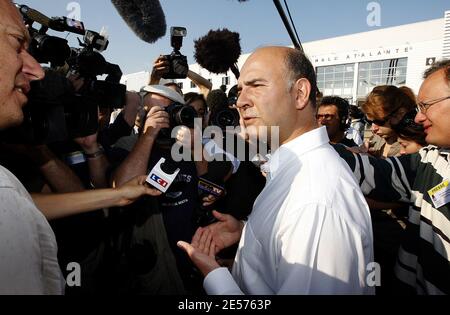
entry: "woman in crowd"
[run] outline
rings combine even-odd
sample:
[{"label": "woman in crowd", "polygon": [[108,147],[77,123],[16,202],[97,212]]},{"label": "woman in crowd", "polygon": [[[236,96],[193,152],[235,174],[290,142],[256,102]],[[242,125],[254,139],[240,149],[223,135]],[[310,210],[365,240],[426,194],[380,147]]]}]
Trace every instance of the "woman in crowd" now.
[{"label": "woman in crowd", "polygon": [[422,147],[427,146],[425,139],[426,135],[422,126],[415,123],[414,119],[417,114],[418,113],[414,110],[406,114],[402,119],[397,125],[393,126],[393,128],[398,136],[398,141],[401,146],[400,154],[402,155],[415,153],[419,151]]},{"label": "woman in crowd", "polygon": [[376,86],[368,96],[366,101],[361,108],[367,118],[367,120],[371,125],[371,129],[374,135],[369,141],[369,153],[381,157],[398,156],[400,153],[400,145],[397,140],[397,135],[392,127],[400,122],[403,116],[416,108],[415,96],[411,89],[404,87],[386,86]]}]

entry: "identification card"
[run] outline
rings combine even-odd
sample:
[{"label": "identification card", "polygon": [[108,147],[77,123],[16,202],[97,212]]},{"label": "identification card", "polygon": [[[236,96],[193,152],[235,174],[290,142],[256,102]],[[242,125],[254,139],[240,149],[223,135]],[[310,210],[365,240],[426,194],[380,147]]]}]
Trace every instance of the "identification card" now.
[{"label": "identification card", "polygon": [[442,183],[433,188],[428,191],[428,193],[432,201],[434,206],[436,209],[441,207],[445,205],[450,202],[450,189],[449,180],[444,180]]}]

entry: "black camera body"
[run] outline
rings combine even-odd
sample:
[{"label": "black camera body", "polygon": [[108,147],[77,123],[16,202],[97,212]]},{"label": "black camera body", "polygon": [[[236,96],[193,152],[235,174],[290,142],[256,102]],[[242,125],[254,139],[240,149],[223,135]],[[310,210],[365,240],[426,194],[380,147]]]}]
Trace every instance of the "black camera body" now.
[{"label": "black camera body", "polygon": [[172,130],[176,127],[181,126],[185,126],[189,128],[194,128],[194,124],[195,120],[198,116],[194,108],[175,102],[165,108],[165,110],[169,115],[169,128],[165,128],[161,130],[158,136],[158,143],[161,145],[172,145],[175,141],[171,136]]},{"label": "black camera body", "polygon": [[187,76],[189,68],[188,66],[187,57],[183,55],[178,51],[174,51],[171,55],[164,55],[165,59],[169,62],[169,69],[170,69],[168,73],[164,74],[163,78],[166,79],[185,79]]},{"label": "black camera body", "polygon": [[183,37],[185,37],[187,33],[186,28],[182,27],[171,27],[171,45],[174,50],[170,55],[164,55],[165,59],[169,62],[169,72],[163,75],[163,79],[183,79],[187,77],[188,72],[189,68],[186,56],[182,55],[180,51],[183,41]]}]

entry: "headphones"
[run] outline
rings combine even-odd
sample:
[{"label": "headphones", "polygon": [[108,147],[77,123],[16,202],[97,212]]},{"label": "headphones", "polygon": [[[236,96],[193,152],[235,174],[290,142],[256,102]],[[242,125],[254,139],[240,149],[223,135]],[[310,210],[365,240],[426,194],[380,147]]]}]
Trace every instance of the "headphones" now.
[{"label": "headphones", "polygon": [[350,127],[349,115],[348,114],[348,109],[346,110],[341,110],[338,105],[338,107],[339,111],[338,111],[340,118],[340,130],[345,131]]},{"label": "headphones", "polygon": [[338,110],[338,114],[340,118],[339,124],[339,128],[341,131],[345,131],[350,127],[349,110],[349,105],[348,101],[340,97],[334,96],[327,96],[322,99],[321,104],[322,105],[332,105],[336,106]]}]

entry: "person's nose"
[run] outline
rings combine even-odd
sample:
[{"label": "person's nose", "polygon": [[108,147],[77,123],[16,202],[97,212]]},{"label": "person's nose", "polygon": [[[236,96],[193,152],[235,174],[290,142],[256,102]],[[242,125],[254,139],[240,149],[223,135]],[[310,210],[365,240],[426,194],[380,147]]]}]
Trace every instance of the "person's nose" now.
[{"label": "person's nose", "polygon": [[248,99],[247,94],[244,89],[243,89],[240,93],[238,98],[236,102],[236,106],[240,111],[240,109],[244,109],[247,107],[251,106],[249,98]]},{"label": "person's nose", "polygon": [[419,111],[416,116],[414,121],[418,124],[423,125],[423,123],[427,120],[427,116],[423,113],[420,111]]},{"label": "person's nose", "polygon": [[26,76],[28,80],[32,81],[41,80],[45,77],[45,73],[41,66],[36,60],[35,58],[30,55],[27,51],[23,51],[25,52],[22,52],[22,56],[23,62],[22,71]]}]

